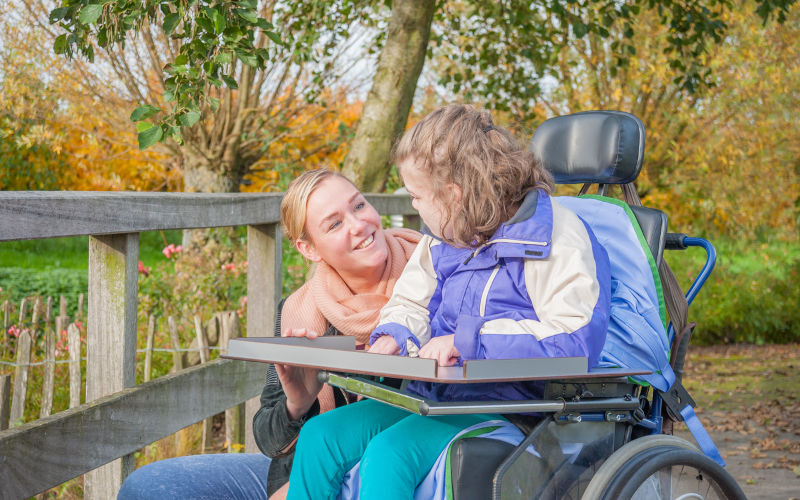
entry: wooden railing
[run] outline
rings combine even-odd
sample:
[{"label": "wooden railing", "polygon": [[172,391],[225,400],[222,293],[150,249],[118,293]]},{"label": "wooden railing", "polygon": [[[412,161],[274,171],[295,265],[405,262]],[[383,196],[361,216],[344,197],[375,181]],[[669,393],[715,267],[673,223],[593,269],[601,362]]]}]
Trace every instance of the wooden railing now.
[{"label": "wooden railing", "polygon": [[[133,470],[133,452],[196,422],[247,401],[247,451],[257,451],[249,428],[265,378],[263,364],[224,360],[218,360],[138,385],[134,382],[137,341],[137,267],[139,256],[139,232],[149,231],[247,225],[248,288],[247,336],[272,336],[276,306],[281,294],[281,239],[279,221],[280,194],[207,194],[104,192],[0,192],[0,241],[89,235],[87,333],[86,404],[0,432],[0,498],[25,498],[86,473],[84,497],[88,499],[114,499],[124,477]],[[406,195],[367,195],[380,214],[416,215]]]}]

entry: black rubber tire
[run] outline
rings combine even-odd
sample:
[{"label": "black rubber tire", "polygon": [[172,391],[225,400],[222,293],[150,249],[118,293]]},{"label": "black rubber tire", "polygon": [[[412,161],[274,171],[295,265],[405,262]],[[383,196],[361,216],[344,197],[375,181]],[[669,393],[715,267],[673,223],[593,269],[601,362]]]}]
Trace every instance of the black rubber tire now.
[{"label": "black rubber tire", "polygon": [[636,439],[624,445],[610,456],[597,471],[584,492],[581,500],[596,500],[605,490],[620,468],[624,467],[633,457],[649,449],[657,447],[668,446],[700,451],[695,444],[671,435],[655,434]]},{"label": "black rubber tire", "polygon": [[673,479],[684,485],[682,478],[687,478],[686,487],[690,492],[682,493],[679,498],[689,498],[706,499],[709,493],[713,493],[713,498],[729,500],[746,500],[745,495],[734,479],[723,467],[704,455],[695,451],[672,447],[660,447],[645,452],[631,460],[630,465],[618,471],[623,481],[612,480],[602,497],[604,499],[630,499],[651,476],[666,468],[670,468],[673,474],[678,471],[678,479],[672,478],[670,482],[671,487]]}]

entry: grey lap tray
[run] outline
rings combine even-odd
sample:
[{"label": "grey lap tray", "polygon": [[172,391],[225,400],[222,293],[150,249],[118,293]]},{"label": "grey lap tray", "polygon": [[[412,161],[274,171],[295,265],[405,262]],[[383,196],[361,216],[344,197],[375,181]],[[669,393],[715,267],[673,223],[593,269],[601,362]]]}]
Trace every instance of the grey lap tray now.
[{"label": "grey lap tray", "polygon": [[554,379],[622,377],[651,373],[647,370],[637,370],[608,368],[588,370],[586,357],[519,359],[489,360],[467,360],[462,367],[440,367],[435,360],[397,356],[373,354],[355,348],[354,337],[338,336],[312,339],[301,338],[257,337],[234,339],[229,342],[228,353],[222,357],[248,361],[279,363],[316,368],[327,371],[354,373],[451,384],[456,383],[505,382],[527,380],[550,380]]}]

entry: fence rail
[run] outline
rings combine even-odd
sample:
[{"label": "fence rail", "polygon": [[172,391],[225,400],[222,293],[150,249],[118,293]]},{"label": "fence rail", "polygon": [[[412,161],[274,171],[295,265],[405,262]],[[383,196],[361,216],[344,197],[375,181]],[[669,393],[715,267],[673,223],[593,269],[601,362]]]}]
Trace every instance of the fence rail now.
[{"label": "fence rail", "polygon": [[[99,192],[0,192],[0,241],[89,235],[89,287],[87,315],[87,402],[81,406],[0,432],[0,488],[3,498],[25,498],[86,473],[84,497],[88,499],[112,499],[133,464],[132,452],[180,429],[247,400],[246,422],[250,422],[258,404],[257,396],[263,383],[264,366],[256,363],[215,361],[135,386],[137,274],[139,232],[172,229],[187,229],[246,225],[248,246],[247,311],[248,336],[271,336],[281,288],[281,240],[279,224],[280,194],[210,194]],[[366,195],[380,214],[416,215],[406,195]],[[248,425],[246,451],[256,451]]]}]

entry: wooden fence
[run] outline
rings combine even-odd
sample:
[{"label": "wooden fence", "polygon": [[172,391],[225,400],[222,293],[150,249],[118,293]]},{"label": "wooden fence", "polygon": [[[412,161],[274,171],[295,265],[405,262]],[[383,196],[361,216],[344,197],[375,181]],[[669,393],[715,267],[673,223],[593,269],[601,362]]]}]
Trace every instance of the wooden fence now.
[{"label": "wooden fence", "polygon": [[[248,336],[272,336],[276,306],[281,294],[281,241],[279,223],[280,194],[209,194],[101,192],[0,192],[0,241],[89,235],[89,282],[86,329],[86,403],[0,432],[0,490],[3,498],[26,498],[85,473],[85,499],[113,499],[124,477],[133,469],[133,452],[180,429],[246,402],[246,422],[251,422],[264,381],[264,365],[219,359],[136,385],[135,368],[137,341],[137,270],[140,232],[247,225],[247,256]],[[416,215],[407,196],[370,195],[366,196],[381,214]],[[246,451],[257,451],[247,424]]]}]

